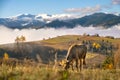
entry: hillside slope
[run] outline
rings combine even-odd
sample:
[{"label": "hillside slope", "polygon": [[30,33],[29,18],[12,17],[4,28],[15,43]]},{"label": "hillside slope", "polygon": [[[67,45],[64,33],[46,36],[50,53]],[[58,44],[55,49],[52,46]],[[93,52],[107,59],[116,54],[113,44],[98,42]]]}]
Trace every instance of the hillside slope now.
[{"label": "hillside slope", "polygon": [[[2,58],[4,53],[7,52],[8,54],[11,58],[15,58],[23,60],[25,58],[31,59],[37,61],[41,61],[39,62],[46,63],[53,62],[55,58],[55,55],[57,52],[58,60],[65,59],[65,57],[67,53],[67,51],[70,46],[70,45],[75,44],[80,44],[84,41],[100,42],[104,40],[104,42],[108,42],[113,44],[114,45],[118,44],[119,46],[120,44],[120,39],[114,39],[102,37],[89,36],[73,35],[66,35],[64,36],[60,36],[53,38],[45,40],[39,41],[30,42],[20,43],[17,44],[17,43],[2,45],[0,45],[0,57]],[[106,53],[105,55],[104,49],[100,54],[100,51],[97,52],[97,51],[94,52],[90,50],[88,50],[87,57],[87,62],[88,66],[93,67],[89,65],[93,65],[93,63],[94,63],[98,65],[102,63],[104,61],[105,57]]]}]

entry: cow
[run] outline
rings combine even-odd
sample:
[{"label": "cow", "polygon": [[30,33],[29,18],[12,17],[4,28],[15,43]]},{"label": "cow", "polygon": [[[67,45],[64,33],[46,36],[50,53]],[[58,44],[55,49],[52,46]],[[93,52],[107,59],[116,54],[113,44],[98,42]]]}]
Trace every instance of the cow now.
[{"label": "cow", "polygon": [[[80,69],[80,72],[82,68],[82,63],[83,63],[84,65],[86,65],[85,58],[86,58],[87,48],[85,45],[78,45],[78,44],[74,44],[74,45],[70,46],[70,48],[68,49],[67,56],[66,56],[66,65],[65,65],[65,70],[67,70],[70,67],[71,64],[72,70],[75,70],[73,69],[73,63],[76,62],[76,68],[77,68],[77,72]],[[84,61],[82,62],[82,61]],[[78,68],[80,68],[78,69]],[[83,59],[83,60],[82,59]]]}]

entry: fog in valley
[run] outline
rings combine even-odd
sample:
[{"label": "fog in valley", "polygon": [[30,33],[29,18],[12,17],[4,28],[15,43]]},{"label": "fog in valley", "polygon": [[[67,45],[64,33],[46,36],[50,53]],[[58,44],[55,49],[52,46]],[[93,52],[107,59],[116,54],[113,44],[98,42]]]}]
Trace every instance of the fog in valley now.
[{"label": "fog in valley", "polygon": [[64,27],[62,28],[57,29],[53,28],[48,28],[32,29],[20,29],[22,30],[16,29],[10,29],[4,26],[0,26],[0,44],[14,43],[17,36],[21,36],[22,35],[26,37],[26,41],[36,41],[50,38],[58,36],[67,35],[83,35],[84,33],[92,35],[97,34],[99,34],[101,36],[114,36],[116,38],[120,38],[120,25],[115,25],[117,26],[110,27],[112,28],[104,29],[101,27],[97,28],[99,27],[96,28],[91,26],[89,27],[85,27],[77,26],[74,28],[69,28],[69,29]]}]

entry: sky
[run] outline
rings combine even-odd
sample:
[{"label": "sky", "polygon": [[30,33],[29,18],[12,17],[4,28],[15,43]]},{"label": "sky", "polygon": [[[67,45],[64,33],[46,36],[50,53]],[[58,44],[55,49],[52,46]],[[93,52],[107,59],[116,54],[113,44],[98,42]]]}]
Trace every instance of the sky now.
[{"label": "sky", "polygon": [[37,15],[38,14],[73,14],[82,15],[89,14],[97,12],[115,13],[120,13],[120,0],[0,0],[0,18],[3,18],[13,16],[20,14],[24,14],[25,13]]}]

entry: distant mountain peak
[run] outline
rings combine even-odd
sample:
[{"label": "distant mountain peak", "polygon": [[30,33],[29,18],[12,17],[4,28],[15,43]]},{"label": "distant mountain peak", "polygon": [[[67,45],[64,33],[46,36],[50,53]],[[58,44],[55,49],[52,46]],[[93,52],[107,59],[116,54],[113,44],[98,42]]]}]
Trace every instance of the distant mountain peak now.
[{"label": "distant mountain peak", "polygon": [[93,13],[95,14],[88,15],[81,17],[77,15],[69,14],[56,14],[52,15],[46,14],[40,14],[36,15],[28,14],[19,14],[19,15],[8,18],[0,18],[0,25],[3,25],[10,28],[16,28],[20,29],[25,28],[40,28],[48,26],[48,27],[59,28],[63,27],[72,28],[76,26],[76,25],[80,25],[84,27],[87,27],[93,25],[95,27],[102,26],[106,28],[111,27],[115,25],[120,24],[120,16],[114,15],[115,14],[103,13]]}]

